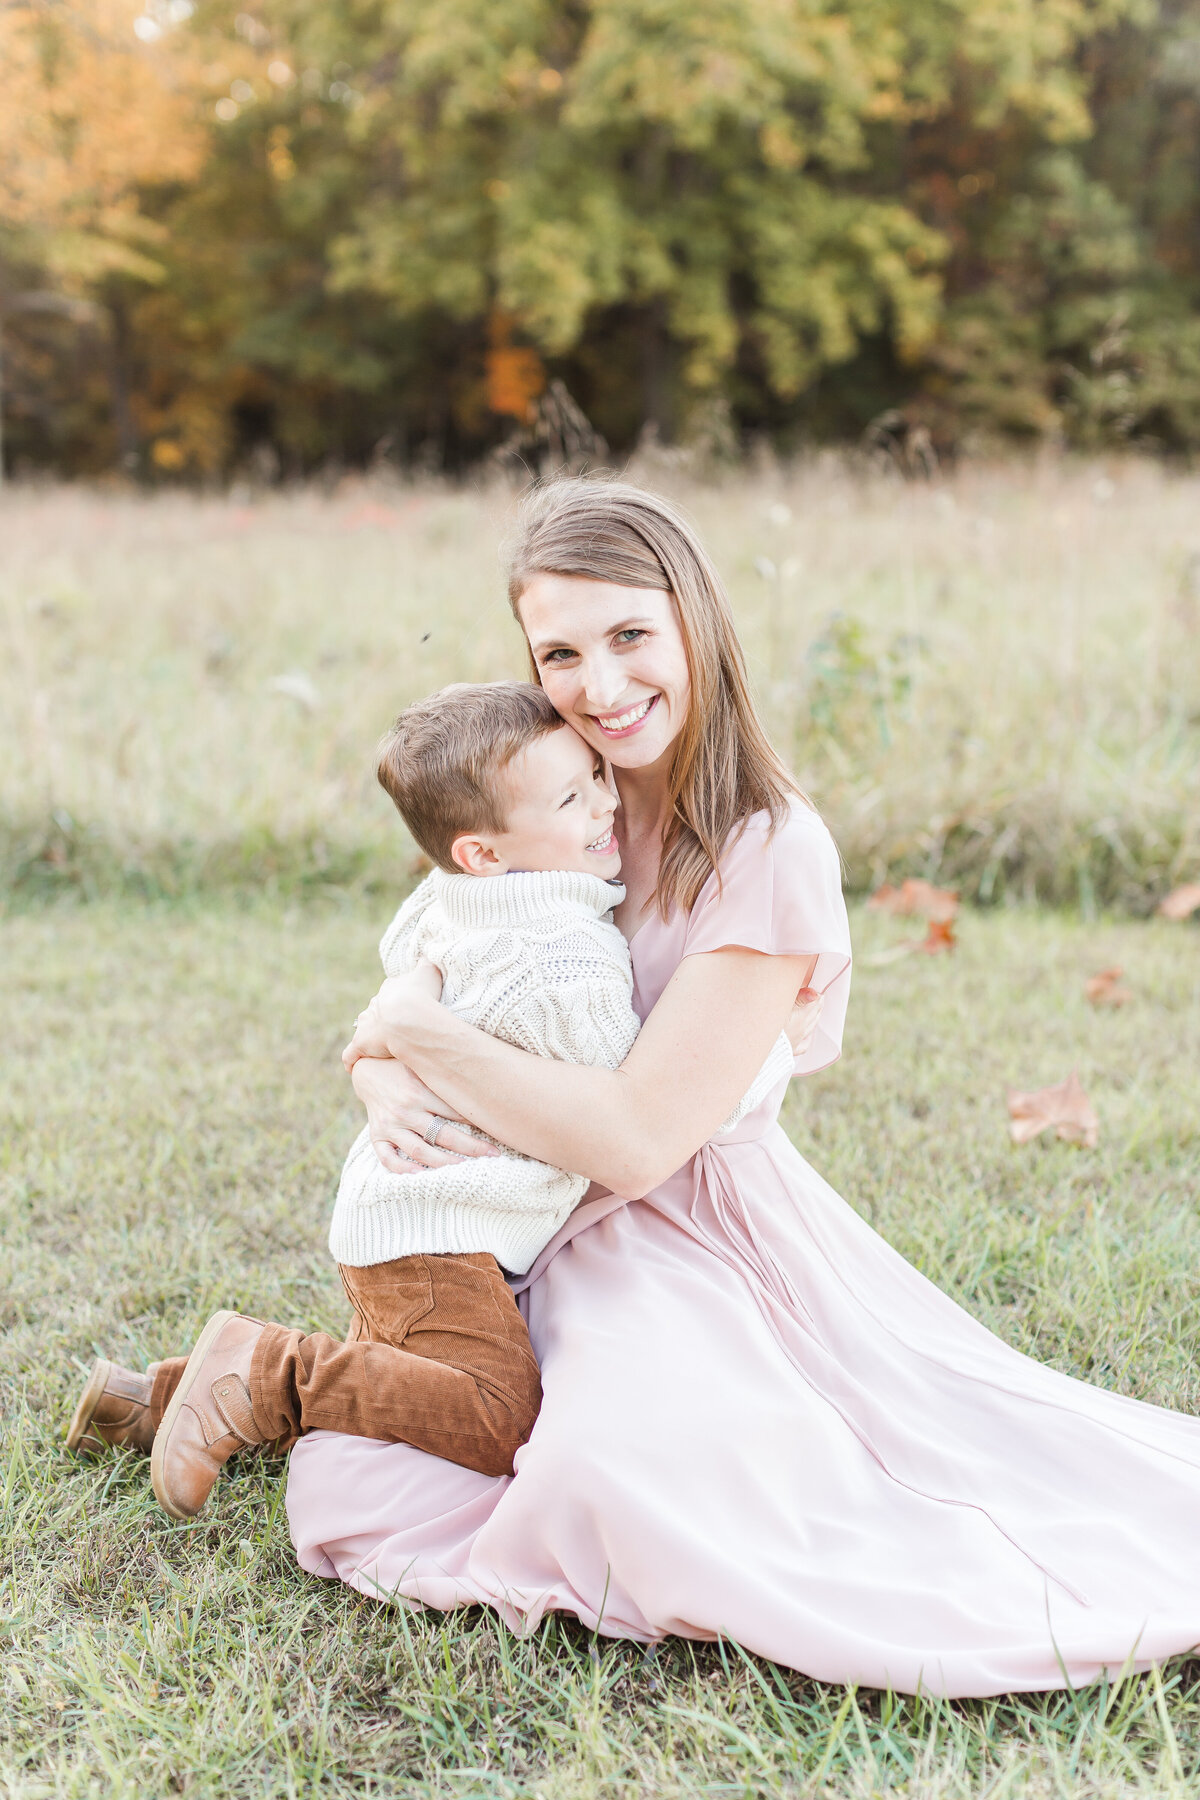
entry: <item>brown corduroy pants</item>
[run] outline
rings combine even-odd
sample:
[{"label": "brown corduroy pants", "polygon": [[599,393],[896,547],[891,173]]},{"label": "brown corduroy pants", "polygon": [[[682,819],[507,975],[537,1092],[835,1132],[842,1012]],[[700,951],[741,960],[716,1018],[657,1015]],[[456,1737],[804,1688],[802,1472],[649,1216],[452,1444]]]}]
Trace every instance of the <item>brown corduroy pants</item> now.
[{"label": "brown corduroy pants", "polygon": [[[479,1253],[416,1255],[369,1267],[339,1267],[354,1314],[345,1341],[270,1324],[254,1348],[249,1382],[255,1421],[265,1441],[287,1447],[306,1431],[322,1429],[409,1444],[487,1475],[512,1474],[514,1453],[530,1436],[542,1400],[539,1372],[524,1320],[493,1256]],[[156,1429],[187,1363],[184,1357],[159,1364],[150,1408]]]}]

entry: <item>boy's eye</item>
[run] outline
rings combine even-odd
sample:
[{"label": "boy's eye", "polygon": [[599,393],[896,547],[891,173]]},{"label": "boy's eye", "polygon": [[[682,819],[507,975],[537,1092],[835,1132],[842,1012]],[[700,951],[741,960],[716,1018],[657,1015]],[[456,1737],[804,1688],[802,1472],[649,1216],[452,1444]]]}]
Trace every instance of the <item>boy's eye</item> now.
[{"label": "boy's eye", "polygon": [[560,811],[570,804],[578,797],[576,793],[572,792],[566,796],[560,804]]}]

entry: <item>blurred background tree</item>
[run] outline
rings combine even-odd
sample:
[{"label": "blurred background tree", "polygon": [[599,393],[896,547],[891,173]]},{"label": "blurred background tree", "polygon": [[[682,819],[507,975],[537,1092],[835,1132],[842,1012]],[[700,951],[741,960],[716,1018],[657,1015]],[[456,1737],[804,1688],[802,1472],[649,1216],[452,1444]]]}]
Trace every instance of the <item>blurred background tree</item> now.
[{"label": "blurred background tree", "polygon": [[[169,227],[155,216],[152,197],[202,179],[204,144],[189,87],[191,45],[174,45],[169,58],[153,46],[162,31],[121,0],[87,0],[83,9],[11,0],[0,9],[0,378],[5,383],[3,420],[32,457],[68,468],[137,461],[139,437],[134,417],[128,320],[132,297],[163,284]],[[191,13],[190,0],[170,0],[179,23]]]},{"label": "blurred background tree", "polygon": [[858,435],[883,416],[875,441],[927,443],[938,455],[1006,438],[1139,443],[1178,452],[1200,443],[1200,14],[1194,0],[365,0],[264,0],[253,12],[206,0],[9,0],[0,13],[0,311],[8,374],[4,411],[10,464],[90,471],[117,465],[161,478],[218,476],[248,464],[264,477],[380,459],[455,469],[531,427],[545,393],[567,390],[618,453],[645,434],[731,449],[764,435],[781,447]]}]

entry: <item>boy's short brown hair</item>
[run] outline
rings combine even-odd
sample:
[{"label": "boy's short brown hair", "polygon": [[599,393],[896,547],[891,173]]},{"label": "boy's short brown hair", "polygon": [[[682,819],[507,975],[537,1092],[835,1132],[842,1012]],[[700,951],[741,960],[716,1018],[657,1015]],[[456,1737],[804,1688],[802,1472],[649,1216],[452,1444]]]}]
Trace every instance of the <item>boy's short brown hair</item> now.
[{"label": "boy's short brown hair", "polygon": [[533,683],[501,682],[489,684],[453,684],[406,708],[380,743],[377,760],[377,778],[399,810],[417,844],[436,865],[449,872],[458,872],[450,854],[453,841],[465,831],[501,832],[505,829],[508,797],[502,775],[514,757],[564,722],[542,689]]}]

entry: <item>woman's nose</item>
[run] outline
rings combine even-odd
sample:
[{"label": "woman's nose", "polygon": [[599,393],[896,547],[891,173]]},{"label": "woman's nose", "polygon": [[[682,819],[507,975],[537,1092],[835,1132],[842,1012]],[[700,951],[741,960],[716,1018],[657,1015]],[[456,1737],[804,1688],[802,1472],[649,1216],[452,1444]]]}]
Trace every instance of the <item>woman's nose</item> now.
[{"label": "woman's nose", "polygon": [[583,668],[582,692],[585,705],[590,712],[602,714],[613,709],[620,699],[626,684],[625,673],[614,660],[605,656],[601,656],[586,661]]}]

